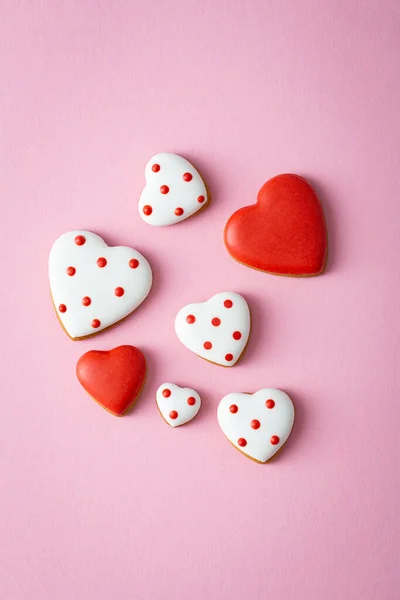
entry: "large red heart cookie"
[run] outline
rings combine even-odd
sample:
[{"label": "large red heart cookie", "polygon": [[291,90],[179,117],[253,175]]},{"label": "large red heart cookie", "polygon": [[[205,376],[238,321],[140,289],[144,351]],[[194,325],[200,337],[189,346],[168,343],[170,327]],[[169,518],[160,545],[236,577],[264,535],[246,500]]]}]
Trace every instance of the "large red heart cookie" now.
[{"label": "large red heart cookie", "polygon": [[77,378],[89,395],[108,411],[117,416],[121,416],[139,395],[144,385],[146,370],[146,364],[144,356],[141,351],[131,345],[123,345],[108,351],[99,351],[95,350],[87,352],[79,359],[76,369]]},{"label": "large red heart cookie", "polygon": [[270,179],[259,191],[256,204],[241,208],[232,215],[225,226],[224,239],[227,250],[234,259],[247,266],[273,274],[280,275],[303,277],[321,274],[325,268],[327,257],[327,235],[324,215],[319,201],[312,187],[302,178],[294,174],[283,174]]}]

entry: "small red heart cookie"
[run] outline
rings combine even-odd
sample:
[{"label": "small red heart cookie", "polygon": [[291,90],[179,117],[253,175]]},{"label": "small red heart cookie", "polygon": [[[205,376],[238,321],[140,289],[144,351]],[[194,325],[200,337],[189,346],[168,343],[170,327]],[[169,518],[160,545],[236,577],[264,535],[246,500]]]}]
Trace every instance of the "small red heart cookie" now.
[{"label": "small red heart cookie", "polygon": [[121,416],[141,393],[144,384],[146,371],[146,364],[144,356],[141,351],[131,345],[123,345],[108,351],[90,351],[81,356],[77,364],[76,371],[78,380],[89,395],[108,411],[117,416]]},{"label": "small red heart cookie", "polygon": [[227,250],[234,259],[247,266],[273,274],[300,277],[319,275],[324,271],[327,259],[327,234],[323,210],[313,189],[304,179],[294,174],[283,174],[270,179],[259,191],[256,204],[239,209],[229,219],[225,227],[224,240]]}]

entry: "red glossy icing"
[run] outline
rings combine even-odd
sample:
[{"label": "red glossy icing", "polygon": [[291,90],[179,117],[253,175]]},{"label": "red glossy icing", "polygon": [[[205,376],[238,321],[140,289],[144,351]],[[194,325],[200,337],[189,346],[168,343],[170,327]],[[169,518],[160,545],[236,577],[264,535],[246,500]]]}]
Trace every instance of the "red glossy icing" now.
[{"label": "red glossy icing", "polygon": [[275,401],[271,399],[268,399],[265,404],[268,409],[273,409],[275,406]]},{"label": "red glossy icing", "polygon": [[101,257],[97,259],[97,263],[98,267],[103,268],[107,265],[107,261],[106,258],[102,257]]},{"label": "red glossy icing", "polygon": [[91,298],[87,296],[86,296],[82,298],[82,302],[83,306],[89,306],[91,303]]},{"label": "red glossy icing", "polygon": [[183,180],[187,182],[189,182],[192,180],[192,176],[191,173],[187,172],[183,174]]},{"label": "red glossy icing", "polygon": [[77,363],[76,372],[78,379],[88,394],[107,410],[120,417],[138,396],[143,386],[146,372],[146,365],[144,356],[141,351],[132,346],[124,345],[108,351],[93,350],[84,354]]},{"label": "red glossy icing", "polygon": [[129,262],[129,264],[130,268],[135,269],[139,266],[139,261],[136,259],[131,259]]},{"label": "red glossy icing", "polygon": [[272,445],[276,445],[279,444],[280,440],[281,439],[277,436],[275,435],[270,438],[270,442]]},{"label": "red glossy icing", "polygon": [[254,429],[256,430],[260,428],[260,421],[256,419],[255,419],[251,421],[250,426]]},{"label": "red glossy icing", "polygon": [[196,399],[193,397],[189,397],[187,400],[188,405],[191,406],[195,405],[196,403]]},{"label": "red glossy icing", "polygon": [[79,235],[75,237],[75,244],[79,246],[84,245],[86,241],[86,238],[83,236],[81,235]]},{"label": "red glossy icing", "polygon": [[176,208],[174,212],[176,216],[182,216],[184,212],[184,211],[181,207],[177,207],[179,208]]},{"label": "red glossy icing", "polygon": [[246,265],[273,274],[299,276],[309,276],[321,274],[325,267],[327,256],[327,235],[323,211],[317,196],[309,184],[302,178],[293,174],[283,174],[270,179],[259,191],[256,205],[243,207],[232,215],[225,226],[224,237],[226,248],[233,258]]}]

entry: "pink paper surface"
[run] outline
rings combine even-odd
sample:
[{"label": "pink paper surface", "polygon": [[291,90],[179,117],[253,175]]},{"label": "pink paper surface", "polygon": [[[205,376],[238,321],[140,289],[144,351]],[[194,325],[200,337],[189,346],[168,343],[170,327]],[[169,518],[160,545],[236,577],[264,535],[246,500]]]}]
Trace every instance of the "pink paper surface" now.
[{"label": "pink paper surface", "polygon": [[[72,0],[68,2],[5,0],[0,8],[1,114],[1,248],[0,555],[0,596],[2,600],[206,600],[399,600],[399,302],[400,10],[398,1],[291,0],[121,1]],[[47,258],[52,243],[62,232],[82,227],[101,234],[109,244],[133,245],[151,261],[155,288],[138,312],[111,330],[85,341],[71,342],[63,332],[52,309],[47,280]],[[312,279],[278,278],[235,264],[223,247],[222,229],[233,210],[253,202],[264,181],[280,172],[295,172],[309,179],[320,196],[328,222],[330,258],[326,274]],[[232,391],[252,391],[271,386],[288,391],[297,406],[297,422],[287,446],[276,461],[262,466],[243,457],[229,444],[216,423],[218,399]],[[182,305],[228,290],[244,293],[252,309],[253,331],[246,356],[231,370],[200,360],[181,345],[174,333],[174,316]],[[211,206],[187,222],[168,228],[150,228],[136,212],[147,160],[158,151],[174,151],[194,161],[212,190]],[[88,397],[75,378],[75,362],[88,349],[106,349],[126,343],[141,347],[148,360],[148,382],[133,412],[120,420],[108,414]],[[166,379],[198,390],[205,403],[195,422],[173,431],[158,415],[154,391]]]}]

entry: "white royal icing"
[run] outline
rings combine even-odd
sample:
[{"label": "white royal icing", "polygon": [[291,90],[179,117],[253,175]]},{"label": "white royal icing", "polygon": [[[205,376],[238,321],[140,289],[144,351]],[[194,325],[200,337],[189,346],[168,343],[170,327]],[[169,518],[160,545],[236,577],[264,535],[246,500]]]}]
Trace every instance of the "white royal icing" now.
[{"label": "white royal icing", "polygon": [[247,343],[250,331],[250,311],[247,303],[241,295],[233,292],[224,292],[215,295],[206,302],[190,304],[182,308],[178,313],[175,320],[175,330],[178,337],[185,346],[201,357],[220,365],[227,366],[233,366],[239,359]]},{"label": "white royal icing", "polygon": [[201,400],[199,394],[194,390],[190,388],[183,388],[172,383],[164,383],[158,389],[156,393],[156,401],[160,412],[165,421],[172,427],[176,427],[184,424],[193,419],[199,411],[201,406]]},{"label": "white royal icing", "polygon": [[145,171],[146,184],[140,196],[138,208],[142,219],[151,225],[156,226],[172,225],[191,216],[200,210],[207,202],[207,191],[204,183],[198,172],[189,161],[178,155],[170,153],[159,153],[152,157],[146,166]]},{"label": "white royal icing", "polygon": [[[109,247],[101,237],[88,231],[79,230],[65,233],[54,242],[49,257],[49,276],[52,299],[59,318],[64,328],[70,337],[75,339],[97,333],[124,318],[139,306],[149,293],[152,283],[152,273],[150,265],[143,255],[131,248],[121,246]],[[106,265],[101,267],[97,263],[99,259],[105,259]],[[84,244],[78,245],[75,240],[82,242],[84,238]],[[68,275],[68,269],[71,274],[75,270],[74,275]],[[104,260],[99,263],[104,265]]]},{"label": "white royal icing", "polygon": [[293,426],[295,413],[293,403],[287,394],[280,390],[272,388],[265,388],[253,394],[239,393],[231,393],[222,398],[217,409],[217,416],[220,427],[231,443],[243,453],[261,463],[267,462],[283,445],[287,441]]}]

